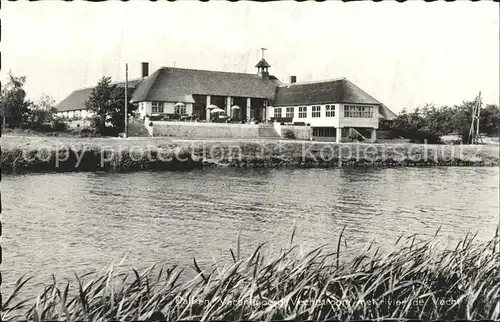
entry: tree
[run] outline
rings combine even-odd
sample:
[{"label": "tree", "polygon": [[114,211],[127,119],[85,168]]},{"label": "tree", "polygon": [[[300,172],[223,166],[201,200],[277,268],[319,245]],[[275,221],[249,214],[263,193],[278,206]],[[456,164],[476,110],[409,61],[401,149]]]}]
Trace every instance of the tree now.
[{"label": "tree", "polygon": [[[427,104],[422,108],[409,113],[404,108],[393,123],[391,128],[392,136],[400,136],[408,138],[414,141],[421,141],[425,139],[430,143],[439,141],[439,137],[448,134],[455,133],[462,137],[463,142],[467,142],[471,125],[474,105],[477,104],[473,101],[463,101],[461,105],[436,107],[434,104]],[[480,110],[480,129],[481,133],[498,136],[500,133],[500,112],[497,105],[488,105]]]},{"label": "tree", "polygon": [[397,130],[396,136],[406,136],[409,132],[413,132],[419,130],[423,125],[424,121],[419,108],[416,108],[412,113],[408,113],[406,109],[403,109],[394,121],[393,128]]},{"label": "tree", "polygon": [[489,135],[500,136],[500,113],[499,106],[490,104],[485,107],[485,108],[481,110],[480,119],[480,131]]},{"label": "tree", "polygon": [[57,112],[56,108],[54,107],[55,101],[52,97],[46,94],[42,94],[39,100],[35,102],[30,104],[29,109],[28,116],[28,120],[31,128],[40,128],[40,125],[52,122],[54,114]]},{"label": "tree", "polygon": [[[115,104],[115,108],[111,109],[109,116],[109,121],[114,129],[116,129],[119,133],[123,133],[125,130],[125,86],[117,86],[112,93],[112,99]],[[128,120],[137,109],[137,105],[130,103],[132,97],[130,89],[127,93],[127,97],[128,103],[127,108]]]},{"label": "tree", "polygon": [[26,80],[26,76],[18,77],[9,72],[9,80],[5,85],[1,87],[0,94],[0,108],[2,112],[4,125],[12,127],[18,126],[22,123],[26,121],[28,115],[30,102],[26,98],[26,94],[24,87]]},{"label": "tree", "polygon": [[38,109],[49,111],[50,110],[55,112],[57,111],[55,108],[55,101],[51,96],[44,93],[43,93],[35,104]]},{"label": "tree", "polygon": [[[109,127],[113,131],[117,133],[124,131],[125,88],[111,83],[111,77],[103,77],[92,91],[89,98],[85,103],[86,108],[93,112],[92,120],[97,132],[103,134],[108,132]],[[128,113],[130,116],[137,107],[135,105],[128,103]],[[130,94],[128,96],[128,102],[131,98]],[[108,122],[111,126],[107,126]]]},{"label": "tree", "polygon": [[463,142],[468,142],[469,131],[471,126],[472,116],[473,109],[475,102],[469,101],[463,101],[461,105],[455,105],[452,110],[449,116],[451,120],[452,126],[452,130],[448,133],[457,133],[461,137]]},{"label": "tree", "polygon": [[427,104],[422,109],[416,108],[413,112],[409,113],[404,108],[397,117],[392,126],[391,132],[393,137],[404,137],[410,139],[411,142],[419,142],[438,143],[440,134],[435,131],[440,127],[429,121],[428,115],[438,115],[436,108],[432,105]]}]

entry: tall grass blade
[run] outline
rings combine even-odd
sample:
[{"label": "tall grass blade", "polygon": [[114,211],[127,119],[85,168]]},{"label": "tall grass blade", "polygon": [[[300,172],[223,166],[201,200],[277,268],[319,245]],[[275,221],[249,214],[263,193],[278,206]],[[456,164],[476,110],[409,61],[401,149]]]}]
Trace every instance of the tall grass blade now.
[{"label": "tall grass blade", "polygon": [[291,248],[293,244],[294,237],[296,232],[296,229],[297,225],[295,224],[293,229],[289,245],[289,248]]},{"label": "tall grass blade", "polygon": [[241,254],[240,243],[241,229],[238,233],[237,240],[237,261],[239,262],[241,259]]},{"label": "tall grass blade", "polygon": [[339,270],[339,266],[340,250],[341,241],[344,231],[346,227],[346,225],[345,224],[339,236],[337,244],[336,260],[336,264],[337,270]]},{"label": "tall grass blade", "polygon": [[198,265],[195,258],[193,256],[193,261],[195,269],[196,270],[199,275],[200,273],[200,275],[206,284],[208,281],[206,277],[205,277],[202,271]]}]

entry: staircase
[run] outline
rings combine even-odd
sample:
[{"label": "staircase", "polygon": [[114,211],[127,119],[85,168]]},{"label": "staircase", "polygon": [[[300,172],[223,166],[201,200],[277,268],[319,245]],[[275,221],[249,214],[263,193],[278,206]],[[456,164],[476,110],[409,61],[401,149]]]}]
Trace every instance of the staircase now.
[{"label": "staircase", "polygon": [[129,121],[128,128],[128,136],[131,137],[149,137],[150,135],[147,129],[144,125],[144,121],[136,119],[132,119]]},{"label": "staircase", "polygon": [[259,124],[259,130],[258,128],[259,137],[264,138],[280,138],[281,136],[275,129],[273,125],[271,124]]},{"label": "staircase", "polygon": [[371,136],[370,130],[361,128],[352,128],[353,133],[360,136],[365,140],[368,140]]}]

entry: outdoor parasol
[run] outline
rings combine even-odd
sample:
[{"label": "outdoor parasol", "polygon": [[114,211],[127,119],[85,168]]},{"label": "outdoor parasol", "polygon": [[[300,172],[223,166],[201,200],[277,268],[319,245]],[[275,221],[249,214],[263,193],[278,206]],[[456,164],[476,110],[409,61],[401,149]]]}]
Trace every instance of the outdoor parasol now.
[{"label": "outdoor parasol", "polygon": [[217,107],[215,108],[214,109],[209,112],[211,113],[221,113],[225,112],[224,110]]}]

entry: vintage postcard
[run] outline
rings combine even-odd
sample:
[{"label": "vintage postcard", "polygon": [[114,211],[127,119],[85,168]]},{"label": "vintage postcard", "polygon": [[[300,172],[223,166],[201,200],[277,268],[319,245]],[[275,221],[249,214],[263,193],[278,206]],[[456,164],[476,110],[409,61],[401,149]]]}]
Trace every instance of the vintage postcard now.
[{"label": "vintage postcard", "polygon": [[104,2],[66,1],[3,2],[0,9],[1,31],[0,113],[1,121],[1,281],[0,320],[67,321],[222,321],[441,319],[500,320],[499,153],[499,25],[498,2],[453,2],[277,1],[263,3],[251,1]]}]

